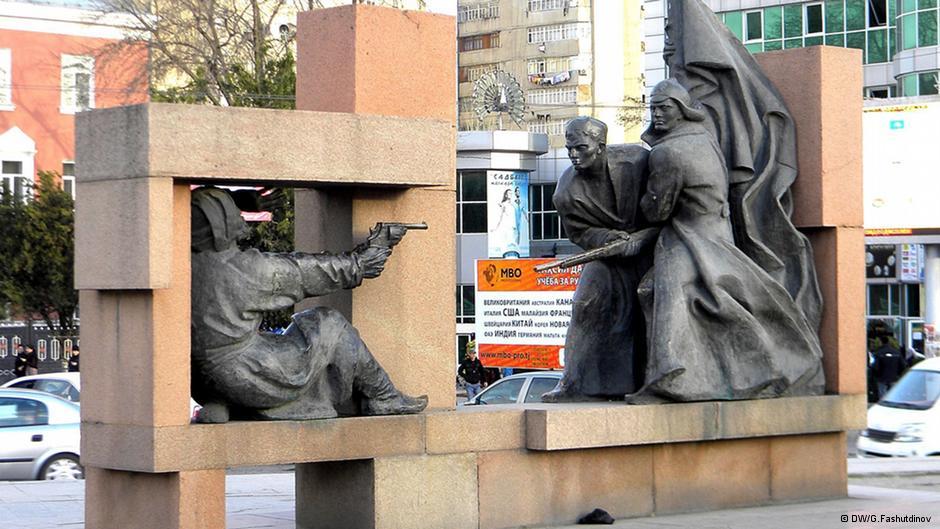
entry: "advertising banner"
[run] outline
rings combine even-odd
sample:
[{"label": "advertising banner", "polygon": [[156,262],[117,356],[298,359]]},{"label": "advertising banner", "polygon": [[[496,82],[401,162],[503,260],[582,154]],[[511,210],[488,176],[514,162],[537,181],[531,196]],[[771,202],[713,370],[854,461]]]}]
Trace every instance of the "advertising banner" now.
[{"label": "advertising banner", "polygon": [[564,367],[564,343],[571,315],[572,300],[583,266],[578,266],[565,270],[556,268],[536,273],[534,266],[553,261],[550,259],[476,260],[476,336],[479,358],[486,367],[560,369]]},{"label": "advertising banner", "polygon": [[866,230],[897,229],[940,228],[940,208],[936,208],[936,197],[940,195],[940,180],[937,176],[938,157],[937,140],[940,135],[940,101],[924,103],[865,107],[863,113],[863,161],[864,225]]},{"label": "advertising banner", "polygon": [[492,258],[516,258],[529,256],[529,225],[528,220],[529,174],[523,171],[487,171],[487,211],[489,232],[488,237],[488,256]]},{"label": "advertising banner", "polygon": [[901,282],[910,283],[919,283],[923,282],[924,272],[924,245],[920,244],[901,244],[900,271],[899,275]]}]

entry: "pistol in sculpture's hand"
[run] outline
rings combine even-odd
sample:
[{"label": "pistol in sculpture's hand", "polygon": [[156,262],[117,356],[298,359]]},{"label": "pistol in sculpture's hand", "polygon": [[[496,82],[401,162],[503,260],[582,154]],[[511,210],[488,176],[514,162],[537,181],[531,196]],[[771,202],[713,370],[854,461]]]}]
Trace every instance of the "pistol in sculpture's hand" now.
[{"label": "pistol in sculpture's hand", "polygon": [[373,246],[359,246],[355,251],[358,256],[361,269],[364,278],[373,278],[377,277],[384,271],[384,267],[392,251],[390,247]]},{"label": "pistol in sculpture's hand", "polygon": [[379,222],[370,230],[370,234],[367,241],[367,245],[391,248],[400,242],[408,230],[425,230],[429,228],[425,222],[417,223]]}]

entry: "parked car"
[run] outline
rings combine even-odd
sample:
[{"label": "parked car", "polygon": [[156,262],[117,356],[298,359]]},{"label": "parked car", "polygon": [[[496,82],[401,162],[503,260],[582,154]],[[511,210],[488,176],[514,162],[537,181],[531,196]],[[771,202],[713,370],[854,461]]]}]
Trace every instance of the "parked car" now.
[{"label": "parked car", "polygon": [[475,396],[461,405],[519,404],[524,403],[536,403],[541,402],[541,395],[554,389],[562,376],[562,371],[537,371],[514,375],[498,380]]},{"label": "parked car", "polygon": [[[61,372],[59,373],[49,373],[20,377],[3,384],[0,388],[32,389],[56,395],[76,403],[80,403],[81,384],[79,372]],[[201,407],[196,401],[190,399],[190,418],[195,420]]]},{"label": "parked car", "polygon": [[22,389],[0,389],[0,480],[66,480],[83,479],[84,473],[80,461],[80,405],[56,396],[38,391]]},{"label": "parked car", "polygon": [[60,373],[50,373],[26,376],[17,378],[7,382],[0,387],[5,388],[32,389],[59,396],[73,402],[80,403],[80,373],[76,372],[62,372]]},{"label": "parked car", "polygon": [[940,406],[937,402],[940,395],[940,358],[929,358],[912,366],[881,399],[868,410],[867,428],[861,432],[857,444],[858,456],[919,456],[940,455]]}]

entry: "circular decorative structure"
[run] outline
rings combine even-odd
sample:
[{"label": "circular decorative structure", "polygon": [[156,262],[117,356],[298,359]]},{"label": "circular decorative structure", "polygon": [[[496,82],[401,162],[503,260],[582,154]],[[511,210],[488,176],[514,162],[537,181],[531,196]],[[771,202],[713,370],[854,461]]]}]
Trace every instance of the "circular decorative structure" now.
[{"label": "circular decorative structure", "polygon": [[522,127],[525,107],[525,100],[521,86],[511,74],[502,70],[495,70],[486,73],[475,82],[472,95],[472,108],[482,122],[486,116],[495,113],[499,115],[499,128],[503,129],[502,114],[506,113],[518,126]]}]

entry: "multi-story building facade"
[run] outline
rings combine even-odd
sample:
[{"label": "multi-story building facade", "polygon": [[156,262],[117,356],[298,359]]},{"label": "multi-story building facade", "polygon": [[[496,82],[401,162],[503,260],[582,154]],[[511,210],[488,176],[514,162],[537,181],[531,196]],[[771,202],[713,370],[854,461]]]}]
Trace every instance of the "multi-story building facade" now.
[{"label": "multi-story building facade", "polygon": [[[640,121],[630,118],[641,103],[643,82],[642,15],[641,0],[609,0],[602,2],[582,0],[460,0],[458,4],[458,113],[460,130],[493,130],[497,128],[497,116],[491,116],[481,121],[473,112],[471,98],[475,81],[488,72],[500,69],[511,74],[520,83],[526,102],[525,122],[521,129],[548,135],[552,147],[562,146],[564,123],[577,115],[590,115],[603,120],[610,126],[609,142],[639,141]],[[509,129],[520,129],[514,124]]]},{"label": "multi-story building facade", "polygon": [[[704,0],[752,53],[825,44],[862,50],[865,95],[872,98],[903,97],[937,94],[940,68],[940,48],[938,44],[938,0],[831,0],[819,1],[779,0]],[[647,86],[650,88],[665,77],[666,73],[661,54],[663,46],[665,0],[647,0],[645,25]]]},{"label": "multi-story building facade", "polygon": [[128,18],[117,15],[105,15],[93,9],[93,2],[78,0],[19,0],[0,2],[0,158],[3,184],[24,197],[40,171],[55,171],[63,176],[63,186],[74,194],[74,114],[87,109],[138,103],[148,101],[147,67],[148,55],[145,45],[124,43],[124,39],[132,29]]}]

